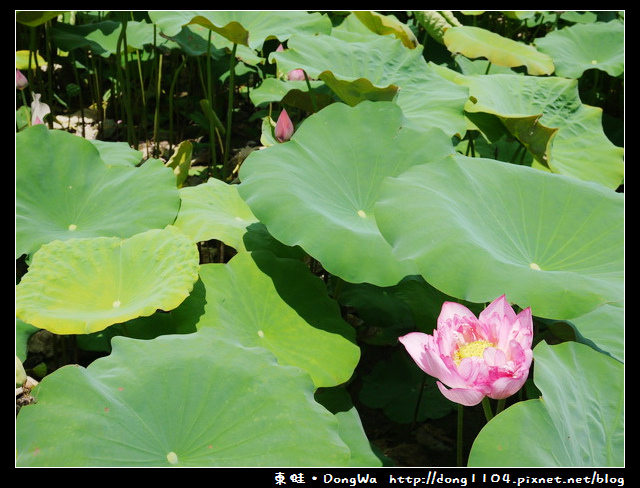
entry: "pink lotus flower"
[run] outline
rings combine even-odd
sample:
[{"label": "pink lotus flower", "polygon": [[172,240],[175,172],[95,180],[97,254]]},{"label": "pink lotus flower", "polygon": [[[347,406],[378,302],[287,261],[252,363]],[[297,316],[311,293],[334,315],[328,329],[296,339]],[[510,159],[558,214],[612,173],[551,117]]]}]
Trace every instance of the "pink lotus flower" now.
[{"label": "pink lotus flower", "polygon": [[293,134],[294,130],[294,126],[285,109],[283,109],[280,114],[276,123],[274,134],[276,138],[279,142],[285,142],[289,140]]},{"label": "pink lotus flower", "polygon": [[517,392],[526,381],[533,356],[532,349],[533,324],[530,307],[516,314],[502,294],[476,317],[466,306],[452,302],[444,302],[433,335],[415,332],[403,336],[399,339],[418,366],[426,373],[438,379],[437,386],[445,397],[454,402],[467,406],[477,405],[486,396],[493,399],[504,399]]}]

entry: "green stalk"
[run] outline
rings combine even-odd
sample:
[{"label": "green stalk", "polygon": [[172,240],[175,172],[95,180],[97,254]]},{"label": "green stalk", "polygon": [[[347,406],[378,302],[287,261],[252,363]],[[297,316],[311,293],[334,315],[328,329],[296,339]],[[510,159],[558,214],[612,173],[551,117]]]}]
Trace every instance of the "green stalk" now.
[{"label": "green stalk", "polygon": [[160,100],[161,90],[162,67],[163,61],[163,55],[161,52],[159,56],[158,67],[158,72],[156,92],[156,103],[154,117],[154,130],[153,137],[155,145],[154,155],[156,158],[159,154],[158,127],[159,121]]},{"label": "green stalk", "polygon": [[81,83],[80,78],[76,64],[76,60],[73,51],[70,52],[70,57],[72,69],[74,76],[75,81],[79,88],[79,100],[81,119],[81,123],[82,137],[85,137],[86,134],[85,129],[84,106],[84,102],[82,92],[82,87]]},{"label": "green stalk", "polygon": [[496,411],[495,415],[497,415],[504,409],[505,405],[506,399],[499,399],[497,403]]},{"label": "green stalk", "polygon": [[[133,147],[137,148],[137,144],[134,145],[133,122],[131,112],[131,99],[128,80],[128,62],[127,58],[122,56],[122,45],[124,44],[126,52],[127,47],[126,38],[126,31],[127,21],[126,16],[123,16],[122,26],[120,34],[118,38],[116,51],[117,65],[117,72],[124,101],[123,108],[125,115],[127,127],[127,139],[129,144]],[[122,65],[124,60],[124,68]]]},{"label": "green stalk", "polygon": [[[210,57],[212,30],[209,30],[206,57],[206,77],[207,87],[206,89],[208,104],[211,110],[215,112],[213,100],[211,64],[211,55]],[[210,120],[209,126],[210,154],[209,176],[212,178],[217,161],[215,145],[215,131],[214,124]]]},{"label": "green stalk", "polygon": [[[51,25],[51,21],[48,21],[44,24],[45,42],[47,54],[47,59],[52,60],[53,58],[52,45],[49,34],[49,26]],[[53,87],[54,87],[53,78],[53,69],[47,69],[47,73],[48,81],[47,85],[48,89],[48,98],[51,102],[54,98]],[[48,126],[50,129],[53,128],[53,121],[50,115],[48,122]]]},{"label": "green stalk", "polygon": [[99,67],[95,57],[92,53],[90,56],[91,67],[91,71],[88,77],[91,89],[93,102],[96,106],[100,132],[102,133],[104,126],[104,119],[105,121],[103,102],[101,91],[101,80],[99,72],[100,67]]},{"label": "green stalk", "polygon": [[315,114],[318,111],[315,96],[312,91],[308,75],[307,75],[306,71],[303,70],[308,91],[308,92],[310,96],[312,107]]},{"label": "green stalk", "polygon": [[468,156],[474,157],[476,156],[475,152],[474,135],[470,132],[468,132],[467,135],[468,144],[466,150],[465,155]]},{"label": "green stalk", "polygon": [[482,400],[482,405],[487,422],[488,422],[492,419],[494,415],[493,415],[489,401],[489,398],[485,396]]},{"label": "green stalk", "polygon": [[[147,115],[146,94],[146,90],[144,84],[144,77],[142,69],[142,62],[140,54],[140,50],[136,50],[135,55],[135,60],[139,81],[142,110],[139,111],[140,117],[139,126],[142,132],[141,136],[148,140],[147,127]],[[154,48],[155,46],[155,31],[156,27],[154,24]],[[147,147],[147,154],[148,156],[149,147]],[[132,11],[131,16],[133,21],[133,13]],[[152,79],[150,75],[148,79]]]},{"label": "green stalk", "polygon": [[427,375],[422,375],[423,377],[421,382],[420,389],[418,393],[418,397],[416,401],[416,404],[414,409],[413,422],[414,426],[417,423],[418,419],[419,411],[422,398],[426,383],[427,377]]},{"label": "green stalk", "polygon": [[235,71],[237,43],[234,42],[230,57],[229,68],[229,78],[228,99],[227,114],[225,138],[224,156],[223,154],[225,163],[222,177],[226,179],[228,171],[227,165],[230,159],[229,152],[230,154],[230,144],[234,93]]},{"label": "green stalk", "polygon": [[175,90],[175,87],[179,74],[183,68],[186,62],[186,56],[183,56],[181,63],[175,71],[170,85],[169,94],[169,144],[170,152],[172,151],[173,139],[173,102]]}]

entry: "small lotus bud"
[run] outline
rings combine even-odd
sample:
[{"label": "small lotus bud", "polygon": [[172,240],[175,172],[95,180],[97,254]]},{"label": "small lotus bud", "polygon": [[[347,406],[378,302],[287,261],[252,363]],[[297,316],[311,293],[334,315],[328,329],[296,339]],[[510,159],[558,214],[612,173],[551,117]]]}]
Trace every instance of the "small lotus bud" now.
[{"label": "small lotus bud", "polygon": [[285,142],[289,140],[293,134],[294,130],[294,126],[285,109],[283,109],[280,114],[277,121],[274,134],[276,139],[280,142]]},{"label": "small lotus bud", "polygon": [[28,86],[28,81],[26,77],[22,74],[20,70],[16,69],[16,88],[20,90],[22,90]]},{"label": "small lotus bud", "polygon": [[304,70],[300,69],[293,69],[295,70],[291,70],[288,74],[288,80],[293,81],[304,81],[305,79],[305,74]]}]

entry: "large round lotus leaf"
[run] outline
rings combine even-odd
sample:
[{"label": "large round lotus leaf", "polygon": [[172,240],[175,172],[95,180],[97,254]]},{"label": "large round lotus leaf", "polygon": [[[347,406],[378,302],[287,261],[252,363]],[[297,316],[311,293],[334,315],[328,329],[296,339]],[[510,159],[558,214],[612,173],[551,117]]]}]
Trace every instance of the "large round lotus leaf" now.
[{"label": "large round lotus leaf", "polygon": [[163,230],[155,229],[127,238],[105,237],[54,241],[43,246],[34,256],[28,272],[16,287],[16,315],[27,323],[60,334],[83,334],[99,331],[110,325],[154,313],[157,309],[170,310],[178,306],[188,295],[198,277],[199,254],[195,244],[171,226]]},{"label": "large round lotus leaf", "polygon": [[67,365],[45,378],[35,392],[38,402],[21,410],[16,427],[17,466],[133,467],[182,466],[203,467],[226,466],[247,467],[270,466],[347,466],[350,459],[350,450],[341,438],[337,419],[313,399],[314,385],[301,369],[280,365],[266,349],[244,347],[235,341],[220,338],[215,330],[209,329],[186,335],[169,335],[146,341],[115,337],[111,355],[96,361],[87,368]]},{"label": "large round lotus leaf", "polygon": [[391,102],[363,102],[355,107],[333,104],[305,120],[290,141],[253,152],[243,163],[240,172],[242,182],[238,190],[256,216],[276,239],[290,246],[298,245],[319,261],[330,272],[350,282],[369,282],[383,286],[395,284],[406,275],[414,274],[415,268],[392,257],[390,245],[382,238],[375,221],[372,208],[378,198],[380,185],[387,176],[396,176],[411,166],[435,160],[453,152],[450,139],[439,130],[421,131],[403,126],[404,118],[398,106]]},{"label": "large round lotus leaf", "polygon": [[603,70],[612,76],[619,76],[624,73],[624,24],[618,21],[600,22],[585,24],[578,24],[549,32],[546,36],[535,40],[538,50],[552,57],[556,67],[556,75],[568,78],[580,78],[585,71],[591,69]]},{"label": "large round lotus leaf", "polygon": [[249,226],[255,224],[257,220],[247,205],[238,194],[237,185],[230,185],[219,180],[211,178],[205,183],[196,186],[180,188],[182,203],[179,213],[174,225],[179,228],[195,242],[217,239],[238,250],[244,250],[243,238]]},{"label": "large round lotus leaf", "polygon": [[491,62],[500,66],[511,67],[526,66],[528,74],[535,75],[548,75],[554,72],[554,65],[551,57],[536,50],[536,48],[510,39],[482,28],[470,26],[455,26],[447,29],[444,33],[443,40],[448,50],[455,54],[460,53],[469,58],[485,57]]},{"label": "large round lotus leaf", "polygon": [[484,427],[475,440],[469,456],[468,466],[567,467],[624,466],[624,369],[621,363],[584,345],[572,342],[551,346],[542,341],[534,350],[534,381],[542,394],[541,398],[517,403],[496,416]]},{"label": "large round lotus leaf", "polygon": [[398,259],[412,259],[425,279],[446,294],[474,302],[488,302],[505,293],[510,300],[523,307],[531,306],[535,316],[568,319],[582,315],[605,303],[621,301],[623,293],[623,196],[598,185],[521,166],[485,159],[459,156],[412,168],[397,178],[387,180],[374,214],[382,233],[391,243]]},{"label": "large round lotus leaf", "polygon": [[351,377],[360,357],[353,330],[341,317],[339,307],[328,297],[323,283],[300,261],[287,258],[277,258],[267,250],[250,253],[239,253],[226,264],[208,264],[201,266],[200,275],[206,289],[206,299],[205,312],[198,324],[198,328],[215,328],[236,339],[248,347],[260,346],[269,349],[282,364],[294,365],[308,372],[318,387],[334,386],[345,382]]},{"label": "large round lotus leaf", "polygon": [[16,258],[23,254],[32,255],[42,244],[55,240],[86,237],[127,237],[154,228],[163,228],[174,221],[180,205],[180,198],[173,173],[158,160],[151,160],[137,168],[124,164],[106,165],[101,158],[99,150],[89,141],[66,132],[46,129],[44,125],[38,125],[16,134]]}]

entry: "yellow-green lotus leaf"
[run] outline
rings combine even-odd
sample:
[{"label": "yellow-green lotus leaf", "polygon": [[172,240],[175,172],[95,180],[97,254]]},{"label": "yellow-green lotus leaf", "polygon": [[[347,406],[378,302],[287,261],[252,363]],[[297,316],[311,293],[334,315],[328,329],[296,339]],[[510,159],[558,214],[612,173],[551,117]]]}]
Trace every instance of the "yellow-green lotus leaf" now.
[{"label": "yellow-green lotus leaf", "polygon": [[173,310],[188,296],[198,276],[199,255],[196,245],[172,226],[165,229],[153,229],[128,238],[106,237],[53,241],[41,247],[34,255],[28,272],[16,287],[16,316],[25,322],[58,334],[84,334],[100,331],[115,323],[121,323],[140,316],[149,316],[157,310]]},{"label": "yellow-green lotus leaf", "polygon": [[492,63],[500,66],[509,67],[526,66],[529,75],[549,75],[553,73],[555,68],[551,57],[536,50],[536,48],[501,36],[485,29],[469,26],[457,26],[446,29],[443,37],[444,43],[449,51],[453,53],[459,53],[471,59],[482,57],[486,58]]}]

